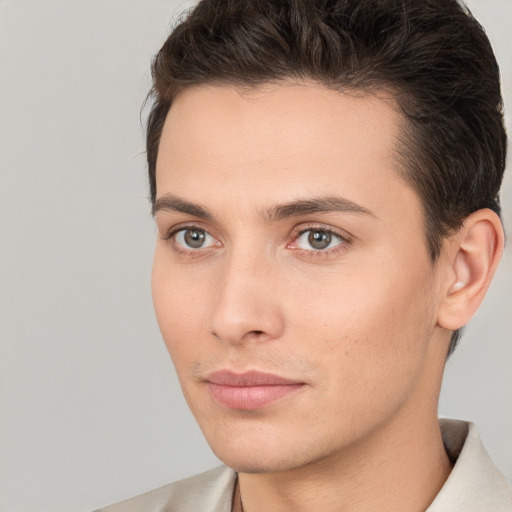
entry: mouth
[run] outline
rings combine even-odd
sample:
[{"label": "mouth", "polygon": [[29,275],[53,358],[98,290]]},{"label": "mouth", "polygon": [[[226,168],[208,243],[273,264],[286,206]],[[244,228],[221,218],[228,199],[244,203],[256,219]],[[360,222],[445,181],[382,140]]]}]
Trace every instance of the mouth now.
[{"label": "mouth", "polygon": [[227,370],[221,370],[209,374],[205,379],[212,398],[220,405],[233,410],[254,410],[263,408],[300,390],[305,386],[304,382],[288,379],[274,374],[252,371],[241,373],[237,373]]}]

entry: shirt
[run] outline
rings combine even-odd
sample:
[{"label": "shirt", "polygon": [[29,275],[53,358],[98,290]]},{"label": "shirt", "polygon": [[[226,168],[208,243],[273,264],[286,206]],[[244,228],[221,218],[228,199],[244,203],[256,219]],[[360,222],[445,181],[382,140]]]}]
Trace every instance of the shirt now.
[{"label": "shirt", "polygon": [[[471,423],[454,420],[443,419],[439,421],[446,451],[454,466],[448,478],[435,499],[426,512],[512,512],[512,488],[503,476],[493,464],[480,440],[476,427]],[[231,512],[233,494],[237,477],[236,472],[223,466],[201,474],[179,481],[96,511],[103,512]]]}]

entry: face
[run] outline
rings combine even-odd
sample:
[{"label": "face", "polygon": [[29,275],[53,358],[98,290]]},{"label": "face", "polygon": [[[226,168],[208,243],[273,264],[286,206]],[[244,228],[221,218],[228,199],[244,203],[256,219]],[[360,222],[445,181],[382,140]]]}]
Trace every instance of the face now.
[{"label": "face", "polygon": [[159,325],[178,374],[184,395],[210,446],[222,461],[240,471],[260,472],[294,469],[319,460],[345,456],[352,450],[407,422],[409,427],[434,408],[439,377],[440,350],[432,348],[436,332],[437,277],[427,253],[419,198],[398,176],[394,150],[402,119],[391,102],[376,96],[346,95],[308,83],[267,86],[247,92],[226,86],[201,86],[183,91],[174,102],[166,120],[158,153],[156,220],[158,229],[152,281],[154,303]]}]

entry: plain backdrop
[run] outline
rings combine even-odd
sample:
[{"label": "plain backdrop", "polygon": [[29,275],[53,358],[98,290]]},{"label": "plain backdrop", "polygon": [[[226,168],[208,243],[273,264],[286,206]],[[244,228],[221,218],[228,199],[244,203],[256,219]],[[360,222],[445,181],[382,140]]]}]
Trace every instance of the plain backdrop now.
[{"label": "plain backdrop", "polygon": [[[85,512],[217,465],[183,400],[153,314],[150,293],[150,270],[155,232],[149,210],[142,125],[138,113],[149,86],[149,62],[168,34],[172,16],[190,5],[186,1],[135,0],[67,1],[38,0],[0,0],[0,509],[4,512]],[[447,367],[439,414],[476,421],[488,451],[507,478],[512,480],[512,255],[510,246],[487,299]],[[488,31],[501,64],[506,102],[512,111],[512,0],[469,0],[469,4]],[[503,195],[504,216],[509,236],[512,223],[512,178],[509,173]]]}]

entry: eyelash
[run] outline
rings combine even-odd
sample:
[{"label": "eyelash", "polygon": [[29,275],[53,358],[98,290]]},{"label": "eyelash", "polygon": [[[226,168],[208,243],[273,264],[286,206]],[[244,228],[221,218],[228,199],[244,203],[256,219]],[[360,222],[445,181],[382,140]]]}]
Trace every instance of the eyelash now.
[{"label": "eyelash", "polygon": [[[311,225],[302,226],[301,229],[292,234],[292,242],[286,245],[286,247],[296,251],[300,251],[302,257],[309,259],[318,258],[326,258],[338,255],[347,250],[352,245],[353,239],[351,236],[346,233],[343,234],[338,231],[326,226],[322,226],[317,224],[309,224]],[[328,234],[339,239],[339,243],[333,247],[324,250],[318,249],[305,249],[290,247],[292,244],[296,243],[298,239],[306,233],[316,231]]]},{"label": "eyelash", "polygon": [[176,241],[176,237],[179,233],[185,231],[192,230],[202,231],[211,236],[210,232],[202,226],[193,224],[188,224],[186,225],[181,225],[177,226],[164,235],[161,236],[161,239],[172,246],[174,250],[178,253],[192,258],[197,257],[204,255],[206,251],[214,250],[214,247],[208,247],[200,249],[185,249],[177,245]]},{"label": "eyelash", "polygon": [[[314,224],[304,226],[299,230],[292,232],[292,241],[286,244],[286,248],[296,251],[300,251],[302,257],[309,259],[318,258],[324,258],[337,255],[347,250],[354,240],[350,235],[341,233],[328,227]],[[211,236],[210,232],[202,226],[194,224],[187,225],[179,225],[161,237],[162,240],[172,245],[175,251],[189,257],[199,257],[212,250],[216,247],[208,247],[196,249],[185,249],[176,245],[176,237],[181,231],[194,230],[202,231]],[[299,238],[310,231],[316,231],[328,234],[339,239],[340,243],[331,248],[325,249],[303,249],[295,247],[291,247],[292,244],[296,243]]]}]

